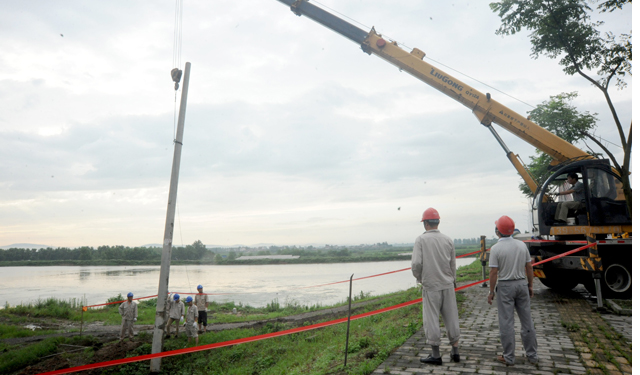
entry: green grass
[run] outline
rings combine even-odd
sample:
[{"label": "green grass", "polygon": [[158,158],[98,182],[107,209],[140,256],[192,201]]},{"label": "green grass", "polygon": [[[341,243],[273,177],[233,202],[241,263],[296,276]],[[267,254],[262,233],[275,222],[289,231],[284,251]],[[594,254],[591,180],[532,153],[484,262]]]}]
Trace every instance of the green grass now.
[{"label": "green grass", "polygon": [[0,324],[0,339],[14,338],[34,336],[39,335],[44,335],[51,334],[57,332],[54,330],[33,330],[13,325]]},{"label": "green grass", "polygon": [[[346,324],[342,324],[270,339],[181,356],[164,358],[162,363],[163,373],[172,374],[323,374],[334,373],[357,374],[369,374],[388,357],[391,352],[401,345],[421,327],[421,306],[418,304],[385,313],[352,321],[350,327],[347,368],[343,368],[346,333]],[[279,323],[273,323],[259,329],[242,329],[209,333],[200,337],[200,345],[237,339],[284,330],[292,327]],[[409,290],[391,295],[382,302],[373,304],[366,310],[372,310],[419,298],[420,288],[412,288]],[[106,370],[105,374],[148,374],[148,363],[134,363]],[[165,350],[179,349],[186,345],[186,337],[166,342]],[[136,354],[150,354],[150,344],[145,344],[138,349]]]},{"label": "green grass", "polygon": [[61,338],[48,338],[36,344],[30,345],[26,347],[9,351],[0,355],[0,373],[6,374],[20,369],[39,361],[39,358],[56,352],[58,343],[59,343],[65,340]]},{"label": "green grass", "polygon": [[[334,326],[236,346],[163,359],[163,373],[172,374],[210,373],[215,374],[324,374],[342,370],[345,345],[346,323]],[[412,306],[351,322],[348,363],[345,374],[369,374],[397,347],[421,327],[421,308],[418,304]],[[0,359],[0,373],[8,373],[37,362],[37,358],[60,352],[59,343],[69,343],[60,337],[22,348],[4,346],[0,350],[9,350]],[[225,341],[285,330],[293,327],[282,323],[272,323],[258,329],[240,329],[209,333],[200,337],[200,345]],[[416,288],[380,297],[364,311],[374,310],[419,298],[420,289]],[[148,362],[141,362],[103,370],[108,374],[148,374]],[[63,355],[74,363],[84,363],[92,356],[93,350],[89,349],[83,352]],[[128,356],[150,353],[151,336],[146,334],[137,338],[146,342]],[[187,345],[186,337],[166,341],[164,350],[180,349]],[[274,303],[271,308],[283,310],[288,307]],[[312,324],[305,321],[304,325]]]},{"label": "green grass", "polygon": [[632,300],[626,300],[614,299],[613,302],[614,302],[623,309],[632,309]]},{"label": "green grass", "polygon": [[26,304],[22,304],[12,307],[6,304],[4,309],[0,311],[16,315],[36,317],[58,318],[65,319],[72,319],[75,313],[79,313],[82,305],[82,299],[78,299],[74,298],[67,301],[58,299],[52,297],[45,299],[39,299],[35,302]]},{"label": "green grass", "polygon": [[[482,280],[482,266],[480,261],[476,259],[474,262],[466,266],[459,268],[456,273],[456,277],[458,286],[464,283],[465,284],[468,282],[473,282]],[[486,277],[488,278],[488,267],[487,269]]]}]

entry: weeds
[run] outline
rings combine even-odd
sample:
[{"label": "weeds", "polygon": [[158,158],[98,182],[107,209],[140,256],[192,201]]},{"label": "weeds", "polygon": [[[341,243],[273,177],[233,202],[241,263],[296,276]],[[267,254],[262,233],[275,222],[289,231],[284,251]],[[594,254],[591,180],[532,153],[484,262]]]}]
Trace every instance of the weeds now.
[{"label": "weeds", "polygon": [[20,349],[10,351],[1,355],[0,356],[0,373],[6,374],[25,367],[31,364],[38,362],[40,358],[53,353],[56,352],[58,343],[65,340],[61,338],[48,338],[36,344]]},{"label": "weeds", "polygon": [[569,322],[561,321],[561,325],[565,328],[570,332],[578,332],[580,329],[580,327],[577,323],[573,322]]},{"label": "weeds", "polygon": [[21,304],[11,308],[7,303],[3,312],[19,315],[38,317],[46,317],[66,319],[71,319],[74,314],[75,313],[79,312],[84,301],[82,298],[77,299],[73,298],[66,301],[52,297],[45,299],[38,299],[35,303]]}]

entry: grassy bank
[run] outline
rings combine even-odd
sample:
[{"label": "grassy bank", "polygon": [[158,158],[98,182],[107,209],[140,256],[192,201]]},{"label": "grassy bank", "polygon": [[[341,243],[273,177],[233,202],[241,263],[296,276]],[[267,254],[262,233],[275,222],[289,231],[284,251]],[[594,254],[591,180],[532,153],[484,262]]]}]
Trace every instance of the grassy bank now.
[{"label": "grassy bank", "polygon": [[[422,326],[421,305],[417,304],[351,322],[347,366],[343,368],[345,347],[346,324],[342,324],[261,341],[185,355],[164,358],[162,362],[162,374],[189,374],[196,373],[219,374],[369,374],[393,352]],[[64,363],[73,366],[100,361],[150,353],[151,347],[151,335],[142,332],[125,352],[122,346],[114,342],[99,343],[93,337],[53,338],[25,346],[0,344],[0,373],[13,373],[29,365],[56,366]],[[327,308],[322,306],[304,306],[294,303],[274,301],[266,307],[260,308],[231,303],[211,305],[211,310],[216,312],[212,323],[267,319]],[[295,325],[279,323],[269,323],[259,329],[239,329],[208,333],[200,336],[200,345],[215,343],[289,329]],[[0,320],[20,319],[29,316],[67,316],[69,320],[77,320],[78,316],[50,306],[55,302],[43,303],[0,310]],[[371,300],[370,305],[360,312],[375,310],[419,298],[421,294],[419,287],[382,296],[358,295],[355,300]],[[85,315],[85,321],[103,321],[109,324],[120,324],[120,319],[115,306],[89,310]],[[105,374],[149,374],[148,362],[141,362],[100,370]],[[140,303],[138,324],[152,324],[155,310],[155,299]],[[458,275],[478,280],[480,268],[473,265],[459,268]],[[164,350],[180,349],[188,344],[185,336],[175,339],[166,340]],[[56,362],[43,362],[48,355],[57,358]],[[71,345],[80,346],[76,351],[68,351]],[[234,307],[240,312],[236,315],[229,313]],[[460,303],[465,294],[457,294]]]},{"label": "grassy bank", "polygon": [[[15,324],[27,323],[35,318],[42,319],[65,320],[79,323],[82,319],[85,323],[102,322],[106,325],[121,325],[121,318],[118,311],[119,303],[89,309],[83,313],[81,299],[72,299],[67,301],[54,298],[38,299],[31,303],[14,306],[5,305],[4,309],[0,309],[0,321],[6,321]],[[233,302],[220,303],[212,301],[208,309],[216,314],[212,320],[218,323],[233,323],[260,320],[272,319],[342,306],[345,302],[337,303],[333,305],[302,305],[295,301],[288,300],[281,302],[276,298],[264,307],[255,307],[240,303]],[[138,317],[137,324],[154,324],[157,298],[135,301],[138,305]],[[362,293],[353,297],[351,301],[356,302],[373,300],[381,297],[372,296]],[[125,300],[121,294],[107,299],[106,303]],[[231,313],[235,308],[236,314]],[[12,336],[2,337],[7,338]]]}]

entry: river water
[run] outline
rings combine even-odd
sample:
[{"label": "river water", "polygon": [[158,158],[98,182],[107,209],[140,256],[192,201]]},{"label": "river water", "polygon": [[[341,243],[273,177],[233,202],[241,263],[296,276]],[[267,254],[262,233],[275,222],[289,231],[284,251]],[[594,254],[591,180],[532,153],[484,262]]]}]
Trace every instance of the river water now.
[{"label": "river water", "polygon": [[[410,261],[395,261],[355,263],[226,266],[206,265],[171,266],[169,291],[195,293],[198,284],[203,285],[205,293],[221,293],[208,297],[217,302],[233,302],[256,307],[262,307],[277,299],[280,304],[297,302],[302,305],[330,305],[346,300],[349,292],[349,282],[315,287],[318,285],[348,280],[352,273],[354,279],[402,269],[410,267]],[[133,292],[135,298],[157,294],[160,266],[51,266],[47,267],[0,267],[0,304],[8,303],[12,306],[53,297],[64,300],[75,299],[84,299],[88,305],[103,303],[110,297]],[[411,270],[386,275],[353,281],[353,295],[365,294],[378,295],[407,289],[415,285]],[[458,267],[472,263],[473,259],[457,259]]]}]

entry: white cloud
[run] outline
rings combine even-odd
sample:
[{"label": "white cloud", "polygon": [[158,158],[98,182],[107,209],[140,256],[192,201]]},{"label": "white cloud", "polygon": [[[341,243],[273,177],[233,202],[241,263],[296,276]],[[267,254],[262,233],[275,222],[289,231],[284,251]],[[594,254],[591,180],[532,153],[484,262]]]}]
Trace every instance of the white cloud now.
[{"label": "white cloud", "polygon": [[[277,1],[250,0],[184,3],[182,60],[192,64],[178,199],[180,237],[175,233],[174,242],[190,243],[198,239],[211,244],[412,242],[421,229],[417,221],[425,207],[434,206],[443,214],[442,230],[454,238],[492,234],[495,217],[511,214],[521,229],[529,227],[528,202],[518,191],[519,178],[488,130],[478,123],[471,111],[379,58],[363,53],[356,44],[304,17],[297,17]],[[116,244],[133,245],[162,242],[173,149],[175,97],[171,81],[174,2],[165,1],[152,7],[145,3],[119,1],[103,3],[35,1],[6,3],[0,18],[4,38],[0,43],[0,131],[5,144],[0,150],[0,243],[34,242],[60,246]],[[359,1],[322,3],[391,37],[410,48],[418,47],[428,55],[425,59],[524,115],[531,107],[499,91],[534,105],[562,92],[579,91],[578,109],[601,113],[598,134],[611,141],[619,141],[601,94],[579,77],[566,77],[555,60],[531,59],[526,32],[502,39],[494,34],[500,22],[486,2],[380,1],[374,5]],[[631,123],[630,88],[611,92],[623,123]],[[499,128],[506,143],[526,161],[534,148]],[[630,15],[603,15],[621,29],[630,28]]]}]

